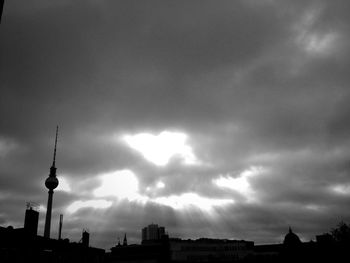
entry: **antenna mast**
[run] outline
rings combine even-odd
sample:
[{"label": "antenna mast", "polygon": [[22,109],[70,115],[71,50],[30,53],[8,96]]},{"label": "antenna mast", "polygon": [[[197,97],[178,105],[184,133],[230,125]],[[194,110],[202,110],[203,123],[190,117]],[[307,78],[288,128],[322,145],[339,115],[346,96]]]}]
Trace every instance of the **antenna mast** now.
[{"label": "antenna mast", "polygon": [[56,132],[55,143],[54,152],[53,161],[53,165],[51,166],[55,167],[56,152],[57,144],[58,130],[58,124],[56,127]]}]

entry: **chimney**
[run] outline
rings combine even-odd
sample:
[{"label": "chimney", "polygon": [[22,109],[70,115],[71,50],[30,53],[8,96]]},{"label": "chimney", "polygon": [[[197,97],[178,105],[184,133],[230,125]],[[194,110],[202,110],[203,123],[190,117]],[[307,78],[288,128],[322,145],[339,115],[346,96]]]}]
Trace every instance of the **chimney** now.
[{"label": "chimney", "polygon": [[63,214],[60,214],[59,229],[58,236],[58,240],[61,240],[62,227],[63,221]]}]

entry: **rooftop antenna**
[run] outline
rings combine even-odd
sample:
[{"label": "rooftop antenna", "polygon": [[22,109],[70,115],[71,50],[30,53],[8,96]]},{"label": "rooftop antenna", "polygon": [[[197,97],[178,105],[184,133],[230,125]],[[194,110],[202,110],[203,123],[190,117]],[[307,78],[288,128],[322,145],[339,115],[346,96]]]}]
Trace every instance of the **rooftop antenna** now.
[{"label": "rooftop antenna", "polygon": [[56,152],[57,144],[58,130],[58,124],[56,127],[56,134],[55,141],[54,152],[53,161],[53,165],[51,166],[55,167]]},{"label": "rooftop antenna", "polygon": [[27,210],[34,210],[39,212],[40,208],[38,204],[34,202],[26,202],[26,206]]}]

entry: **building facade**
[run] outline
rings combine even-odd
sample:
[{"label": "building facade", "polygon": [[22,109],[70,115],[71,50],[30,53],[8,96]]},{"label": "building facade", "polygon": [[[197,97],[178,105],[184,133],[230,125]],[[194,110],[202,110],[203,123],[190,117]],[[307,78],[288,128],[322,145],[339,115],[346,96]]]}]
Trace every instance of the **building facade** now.
[{"label": "building facade", "polygon": [[170,239],[169,241],[170,257],[172,262],[226,262],[239,261],[244,259],[253,254],[254,250],[254,242],[250,241],[236,240],[218,239],[200,238],[202,239],[192,240]]},{"label": "building facade", "polygon": [[151,224],[142,229],[142,243],[149,241],[154,241],[161,240],[165,235],[165,228],[156,224]]}]

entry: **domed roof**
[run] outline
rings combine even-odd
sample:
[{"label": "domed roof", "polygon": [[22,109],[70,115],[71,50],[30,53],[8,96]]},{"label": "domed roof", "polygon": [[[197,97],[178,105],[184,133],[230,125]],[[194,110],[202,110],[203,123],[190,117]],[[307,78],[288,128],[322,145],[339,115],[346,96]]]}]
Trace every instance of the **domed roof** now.
[{"label": "domed roof", "polygon": [[300,238],[294,233],[293,233],[291,228],[289,226],[289,231],[285,236],[283,243],[284,245],[289,246],[295,246],[301,244]]}]

